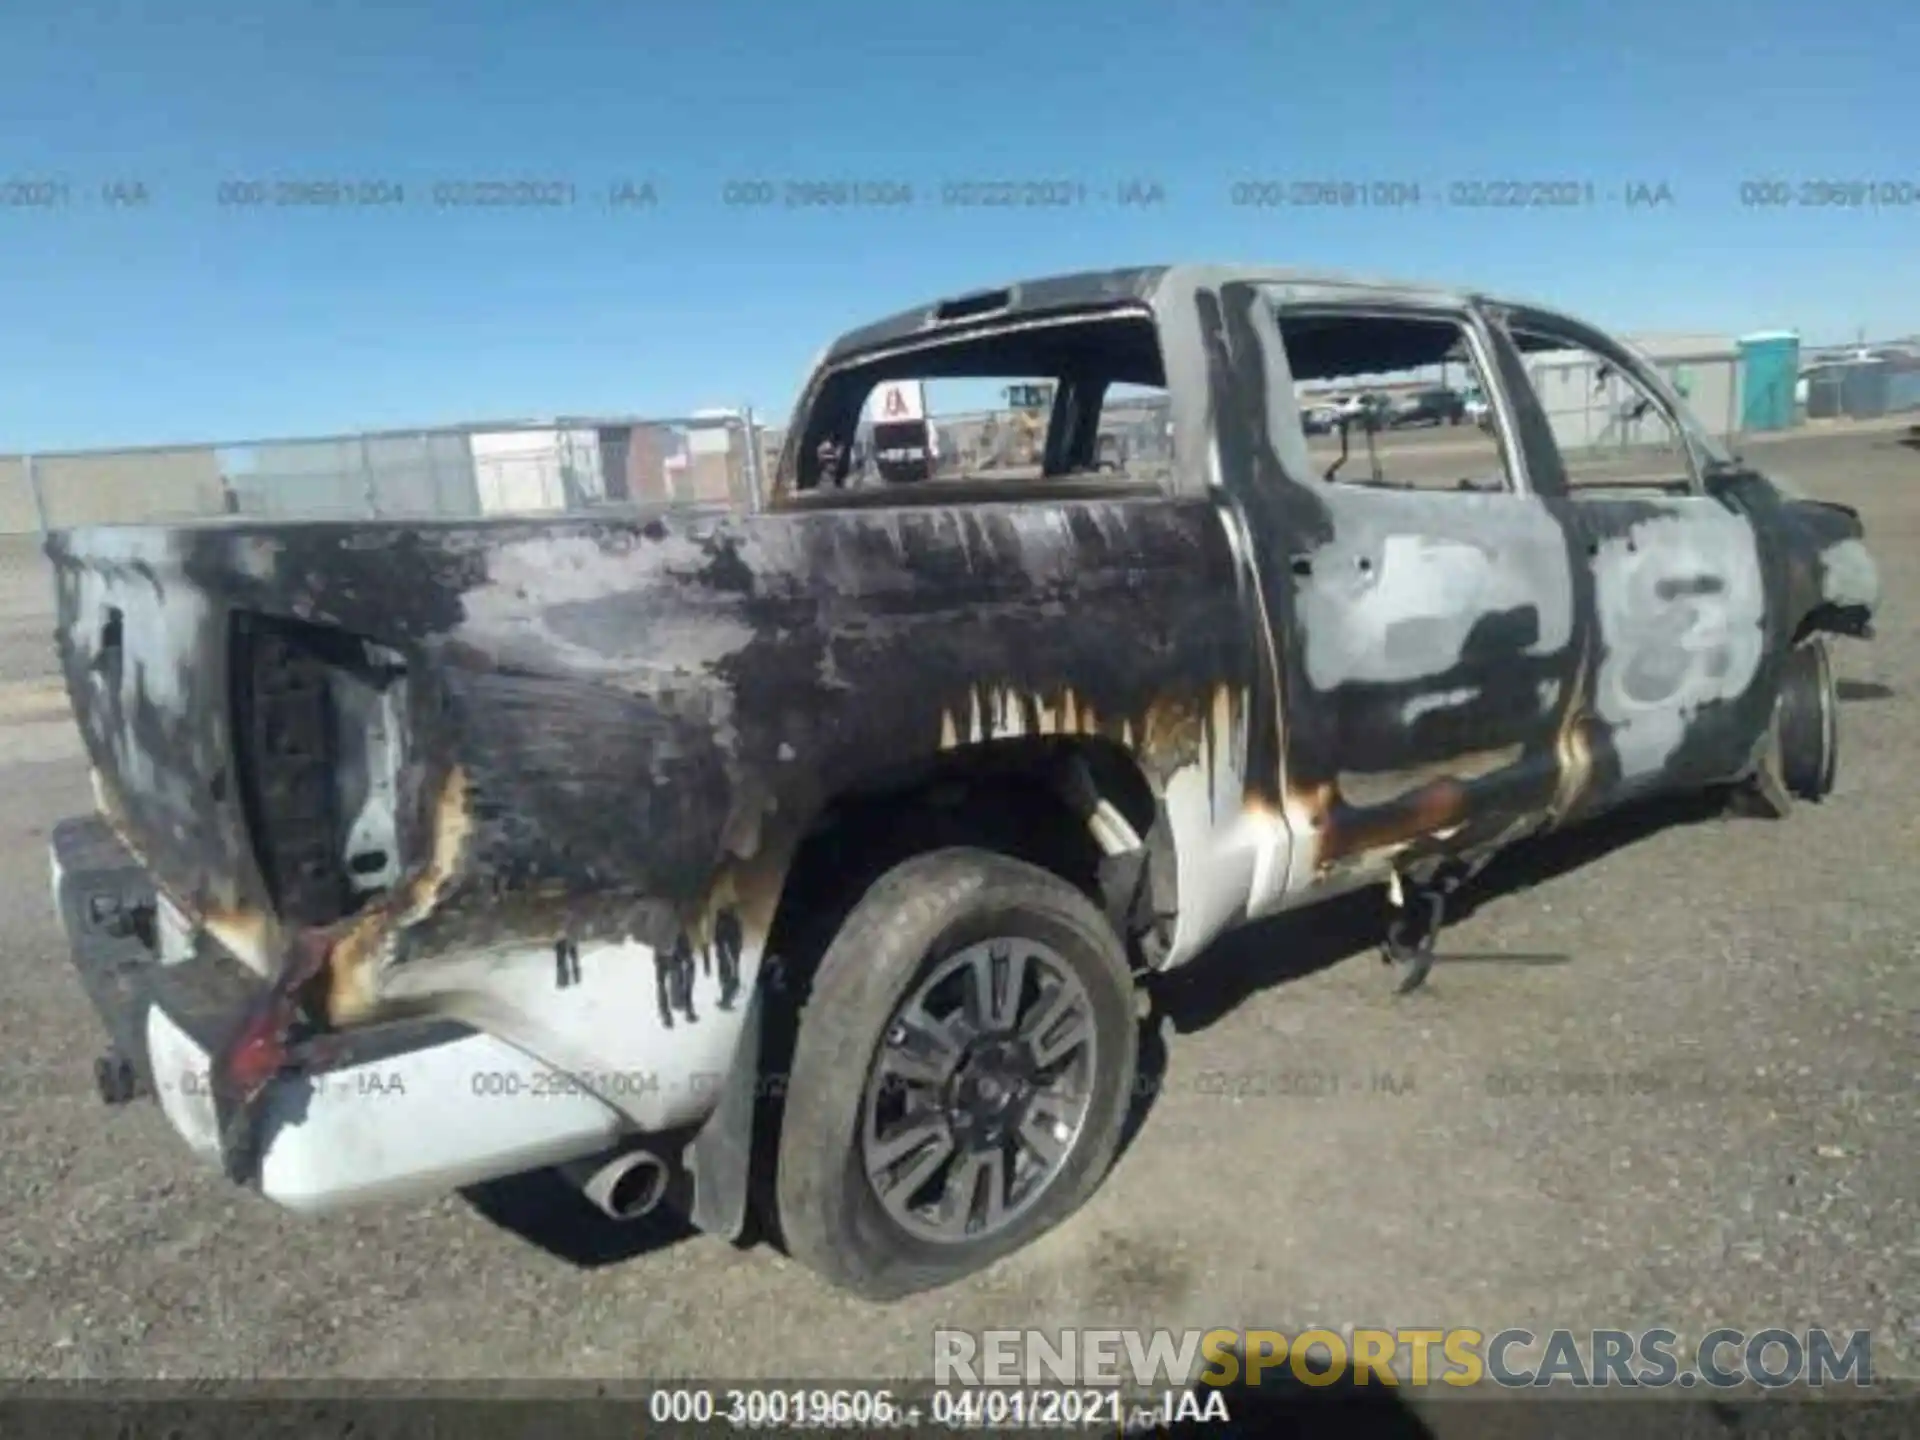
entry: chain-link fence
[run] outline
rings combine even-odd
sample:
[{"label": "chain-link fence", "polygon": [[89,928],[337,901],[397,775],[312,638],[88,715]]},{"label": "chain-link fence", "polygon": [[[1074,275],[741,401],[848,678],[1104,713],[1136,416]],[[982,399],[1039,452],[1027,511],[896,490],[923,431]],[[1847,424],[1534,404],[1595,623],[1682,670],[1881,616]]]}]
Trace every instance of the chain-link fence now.
[{"label": "chain-link fence", "polygon": [[93,524],[161,523],[238,514],[290,519],[444,517],[575,511],[630,500],[753,505],[761,489],[762,456],[751,411],[673,419],[621,417],[528,421],[402,432],[0,457],[0,534],[19,535]]},{"label": "chain-link fence", "polygon": [[1920,412],[1920,357],[1897,353],[1818,364],[1807,370],[1804,379],[1803,415],[1810,419],[1869,419]]},{"label": "chain-link fence", "polygon": [[0,457],[0,684],[52,678],[53,588],[40,546],[46,530],[98,524],[167,524],[214,517],[256,515],[278,519],[393,519],[577,512],[633,501],[753,507],[765,491],[763,436],[750,410],[679,418],[600,417],[323,437]]}]

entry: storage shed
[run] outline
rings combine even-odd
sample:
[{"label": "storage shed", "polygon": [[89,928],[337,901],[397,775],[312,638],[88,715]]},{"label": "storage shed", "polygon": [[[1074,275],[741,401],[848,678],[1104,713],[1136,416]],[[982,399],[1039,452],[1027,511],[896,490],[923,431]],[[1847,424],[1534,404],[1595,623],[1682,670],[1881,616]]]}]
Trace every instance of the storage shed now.
[{"label": "storage shed", "polygon": [[1730,337],[1704,334],[1654,334],[1629,337],[1628,342],[1661,369],[1703,427],[1716,436],[1729,437],[1740,430],[1742,409],[1743,353],[1739,342]]},{"label": "storage shed", "polygon": [[471,432],[468,438],[480,509],[486,513],[532,513],[583,508],[605,498],[607,489],[602,469],[602,450],[598,428],[556,424]]}]

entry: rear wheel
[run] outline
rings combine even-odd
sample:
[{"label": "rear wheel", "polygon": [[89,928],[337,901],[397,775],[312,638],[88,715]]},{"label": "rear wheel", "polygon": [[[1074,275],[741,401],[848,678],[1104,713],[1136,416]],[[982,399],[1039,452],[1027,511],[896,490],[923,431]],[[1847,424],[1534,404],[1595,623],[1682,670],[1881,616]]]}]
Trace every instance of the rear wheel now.
[{"label": "rear wheel", "polygon": [[1838,697],[1826,643],[1817,637],[1803,642],[1789,656],[1776,713],[1782,779],[1790,792],[1798,798],[1818,802],[1833,790],[1837,771],[1837,743]]},{"label": "rear wheel", "polygon": [[833,1283],[873,1299],[890,1299],[950,1283],[1024,1246],[1077,1210],[1102,1181],[1117,1147],[1132,1088],[1138,1046],[1130,977],[1123,949],[1106,919],[1080,891],[1044,870],[983,849],[948,849],[910,859],[882,876],[856,906],[825,953],[800,1017],[779,1142],[776,1198],[788,1252]]}]

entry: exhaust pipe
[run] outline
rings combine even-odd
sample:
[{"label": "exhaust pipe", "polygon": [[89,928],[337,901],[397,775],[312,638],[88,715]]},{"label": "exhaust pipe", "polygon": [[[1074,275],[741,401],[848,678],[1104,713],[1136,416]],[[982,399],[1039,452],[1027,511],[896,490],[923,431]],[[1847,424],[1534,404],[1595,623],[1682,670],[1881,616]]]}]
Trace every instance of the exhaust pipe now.
[{"label": "exhaust pipe", "polygon": [[635,1149],[605,1160],[589,1160],[562,1167],[567,1177],[594,1206],[611,1219],[624,1222],[638,1220],[652,1212],[666,1195],[671,1174],[667,1162],[649,1150]]}]

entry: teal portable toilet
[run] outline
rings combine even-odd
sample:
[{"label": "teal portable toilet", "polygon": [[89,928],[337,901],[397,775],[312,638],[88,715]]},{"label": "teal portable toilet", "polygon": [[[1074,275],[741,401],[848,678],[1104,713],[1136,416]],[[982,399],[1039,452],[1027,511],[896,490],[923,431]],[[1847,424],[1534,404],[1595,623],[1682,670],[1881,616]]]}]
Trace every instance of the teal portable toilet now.
[{"label": "teal portable toilet", "polygon": [[1777,331],[1757,333],[1743,337],[1738,341],[1742,357],[1741,424],[1742,431],[1767,431],[1792,428],[1798,420],[1795,392],[1799,369],[1800,340],[1793,332]]}]

